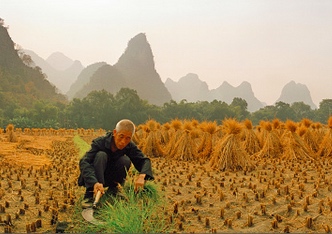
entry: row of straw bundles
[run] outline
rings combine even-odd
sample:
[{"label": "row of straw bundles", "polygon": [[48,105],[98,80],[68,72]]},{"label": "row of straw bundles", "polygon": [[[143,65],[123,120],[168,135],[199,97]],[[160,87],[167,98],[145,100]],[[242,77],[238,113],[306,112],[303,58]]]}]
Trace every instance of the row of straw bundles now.
[{"label": "row of straw bundles", "polygon": [[[317,155],[324,156],[331,156],[332,152],[332,127],[329,127],[328,131],[324,128],[305,119],[298,123],[287,121],[284,123],[277,119],[271,121],[261,121],[258,127],[254,128],[250,120],[246,120],[241,123],[233,119],[226,119],[219,126],[214,122],[181,121],[177,119],[162,125],[152,120],[141,126],[136,139],[144,153],[152,157],[162,157],[184,161],[190,161],[194,160],[206,162],[209,161],[213,167],[223,170],[244,168],[251,165],[250,160],[260,160],[266,158],[276,158],[290,160],[317,160]],[[324,136],[324,140],[317,139],[321,136]],[[332,119],[329,124],[329,126],[332,126]],[[248,162],[247,166],[244,162]]]}]

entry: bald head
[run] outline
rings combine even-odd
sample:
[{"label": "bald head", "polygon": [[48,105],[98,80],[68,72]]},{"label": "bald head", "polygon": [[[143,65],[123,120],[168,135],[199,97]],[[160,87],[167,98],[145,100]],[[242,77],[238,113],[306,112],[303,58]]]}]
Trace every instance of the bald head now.
[{"label": "bald head", "polygon": [[127,119],[122,119],[124,120],[121,120],[117,123],[115,128],[116,132],[124,131],[128,131],[132,133],[132,135],[134,134],[135,130],[135,126],[133,122]]}]

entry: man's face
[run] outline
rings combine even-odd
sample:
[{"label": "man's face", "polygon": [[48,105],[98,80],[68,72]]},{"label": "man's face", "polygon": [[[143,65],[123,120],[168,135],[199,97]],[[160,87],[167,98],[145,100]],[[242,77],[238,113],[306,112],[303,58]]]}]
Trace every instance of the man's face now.
[{"label": "man's face", "polygon": [[121,150],[127,146],[130,142],[132,138],[132,133],[129,131],[122,130],[118,132],[114,129],[113,132],[113,134],[115,145],[117,148],[117,149]]}]

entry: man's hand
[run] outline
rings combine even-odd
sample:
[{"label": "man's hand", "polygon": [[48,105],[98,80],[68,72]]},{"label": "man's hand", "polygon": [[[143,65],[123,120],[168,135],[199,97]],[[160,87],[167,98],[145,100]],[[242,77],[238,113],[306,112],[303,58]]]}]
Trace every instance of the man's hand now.
[{"label": "man's hand", "polygon": [[135,183],[134,191],[137,192],[141,190],[143,190],[145,182],[145,174],[140,174],[136,180]]},{"label": "man's hand", "polygon": [[102,183],[97,182],[97,183],[94,184],[94,194],[96,195],[98,191],[100,191],[102,195],[103,193],[104,195],[105,191]]}]

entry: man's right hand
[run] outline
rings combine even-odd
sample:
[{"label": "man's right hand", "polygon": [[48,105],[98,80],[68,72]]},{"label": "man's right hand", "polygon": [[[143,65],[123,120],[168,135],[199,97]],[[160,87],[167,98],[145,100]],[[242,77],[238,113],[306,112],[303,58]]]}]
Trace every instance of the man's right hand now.
[{"label": "man's right hand", "polygon": [[104,195],[105,191],[102,183],[97,182],[97,183],[94,184],[94,194],[96,195],[98,191],[100,191],[102,195],[103,193]]}]

